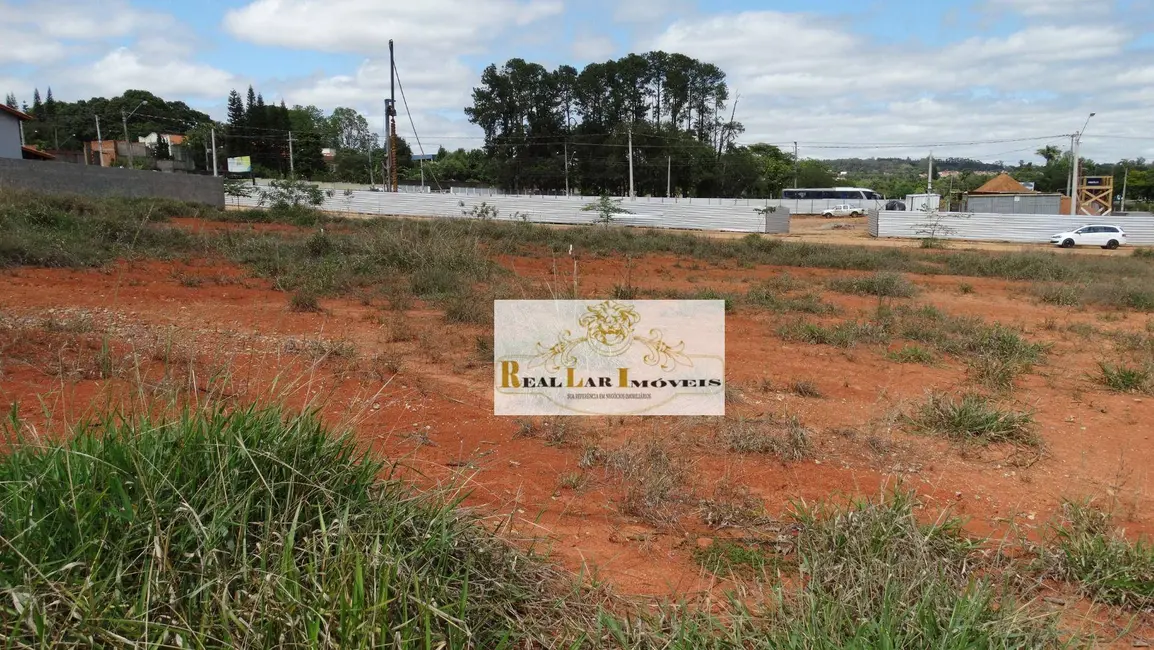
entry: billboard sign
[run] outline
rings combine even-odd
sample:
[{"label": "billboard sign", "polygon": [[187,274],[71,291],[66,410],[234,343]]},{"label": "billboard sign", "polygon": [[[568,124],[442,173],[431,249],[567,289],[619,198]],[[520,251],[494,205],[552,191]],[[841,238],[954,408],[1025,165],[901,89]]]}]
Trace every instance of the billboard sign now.
[{"label": "billboard sign", "polygon": [[665,415],[720,416],[725,414],[725,362],[724,300],[498,300],[494,302],[494,414],[499,415]]},{"label": "billboard sign", "polygon": [[227,170],[231,173],[251,173],[251,159],[249,156],[227,158]]}]

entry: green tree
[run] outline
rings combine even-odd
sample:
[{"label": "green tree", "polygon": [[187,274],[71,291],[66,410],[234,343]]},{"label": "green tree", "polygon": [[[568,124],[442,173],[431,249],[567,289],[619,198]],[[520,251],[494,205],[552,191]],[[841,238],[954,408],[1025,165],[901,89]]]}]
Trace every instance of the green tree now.
[{"label": "green tree", "polygon": [[834,186],[836,178],[833,172],[825,162],[811,159],[807,159],[799,162],[798,167],[798,183],[799,187],[821,188]]}]

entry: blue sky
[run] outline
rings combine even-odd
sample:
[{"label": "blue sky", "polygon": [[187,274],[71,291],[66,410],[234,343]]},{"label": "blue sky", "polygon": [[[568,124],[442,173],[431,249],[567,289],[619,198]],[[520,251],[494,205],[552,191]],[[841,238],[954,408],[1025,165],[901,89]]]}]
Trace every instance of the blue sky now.
[{"label": "blue sky", "polygon": [[517,56],[550,66],[584,63],[659,48],[713,62],[727,72],[732,95],[741,95],[736,116],[746,127],[743,142],[800,142],[803,156],[923,155],[934,144],[936,156],[961,155],[1016,161],[1046,143],[1069,143],[1065,135],[1079,128],[1090,111],[1098,112],[1083,142],[1083,151],[1097,159],[1154,155],[1154,0],[632,0],[200,0],[196,2],[129,0],[0,0],[0,86],[26,99],[50,85],[61,100],[115,95],[127,88],[145,88],[167,98],[180,98],[220,119],[228,90],[253,84],[268,99],[332,108],[352,105],[378,125],[388,84],[387,40],[396,39],[399,71],[425,146],[476,146],[480,135],[461,113],[483,65]]}]

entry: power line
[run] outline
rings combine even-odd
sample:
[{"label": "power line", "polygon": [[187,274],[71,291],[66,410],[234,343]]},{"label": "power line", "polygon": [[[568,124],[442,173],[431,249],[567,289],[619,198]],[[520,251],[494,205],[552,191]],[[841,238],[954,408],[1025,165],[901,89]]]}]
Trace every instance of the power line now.
[{"label": "power line", "polygon": [[[425,154],[410,110],[407,104],[407,100],[398,71],[394,62],[392,66],[397,80],[397,84],[402,96],[403,103],[405,107],[408,118],[413,129],[414,137],[415,138],[422,156]],[[434,173],[430,170],[439,191],[441,188],[439,181]],[[423,160],[422,167],[423,169]]]}]

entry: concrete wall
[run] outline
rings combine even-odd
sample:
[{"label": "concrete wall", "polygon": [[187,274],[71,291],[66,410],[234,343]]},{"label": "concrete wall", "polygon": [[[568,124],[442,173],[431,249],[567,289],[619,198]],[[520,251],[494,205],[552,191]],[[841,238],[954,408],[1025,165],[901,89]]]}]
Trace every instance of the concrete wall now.
[{"label": "concrete wall", "polygon": [[1096,218],[1087,216],[1019,214],[963,213],[938,213],[937,217],[924,213],[879,211],[876,218],[871,214],[868,222],[871,235],[882,237],[924,238],[930,236],[931,224],[936,222],[941,226],[936,236],[942,239],[1018,242],[1025,243],[1048,243],[1053,234],[1075,229],[1084,225],[1095,223],[1117,225],[1126,232],[1128,245],[1154,245],[1154,218],[1150,214],[1134,213],[1125,216],[1115,215]]},{"label": "concrete wall", "polygon": [[21,159],[22,157],[19,120],[9,114],[4,112],[0,112],[0,159]]},{"label": "concrete wall", "polygon": [[111,168],[104,168],[93,165],[72,165],[45,161],[0,159],[0,188],[15,188],[47,193],[67,193],[98,197],[111,196],[169,198],[224,207],[223,179],[218,177]]},{"label": "concrete wall", "polygon": [[1048,214],[1053,215],[1061,213],[1061,194],[1038,194],[1034,195],[971,195],[967,197],[966,212],[977,213],[1010,214]]}]

